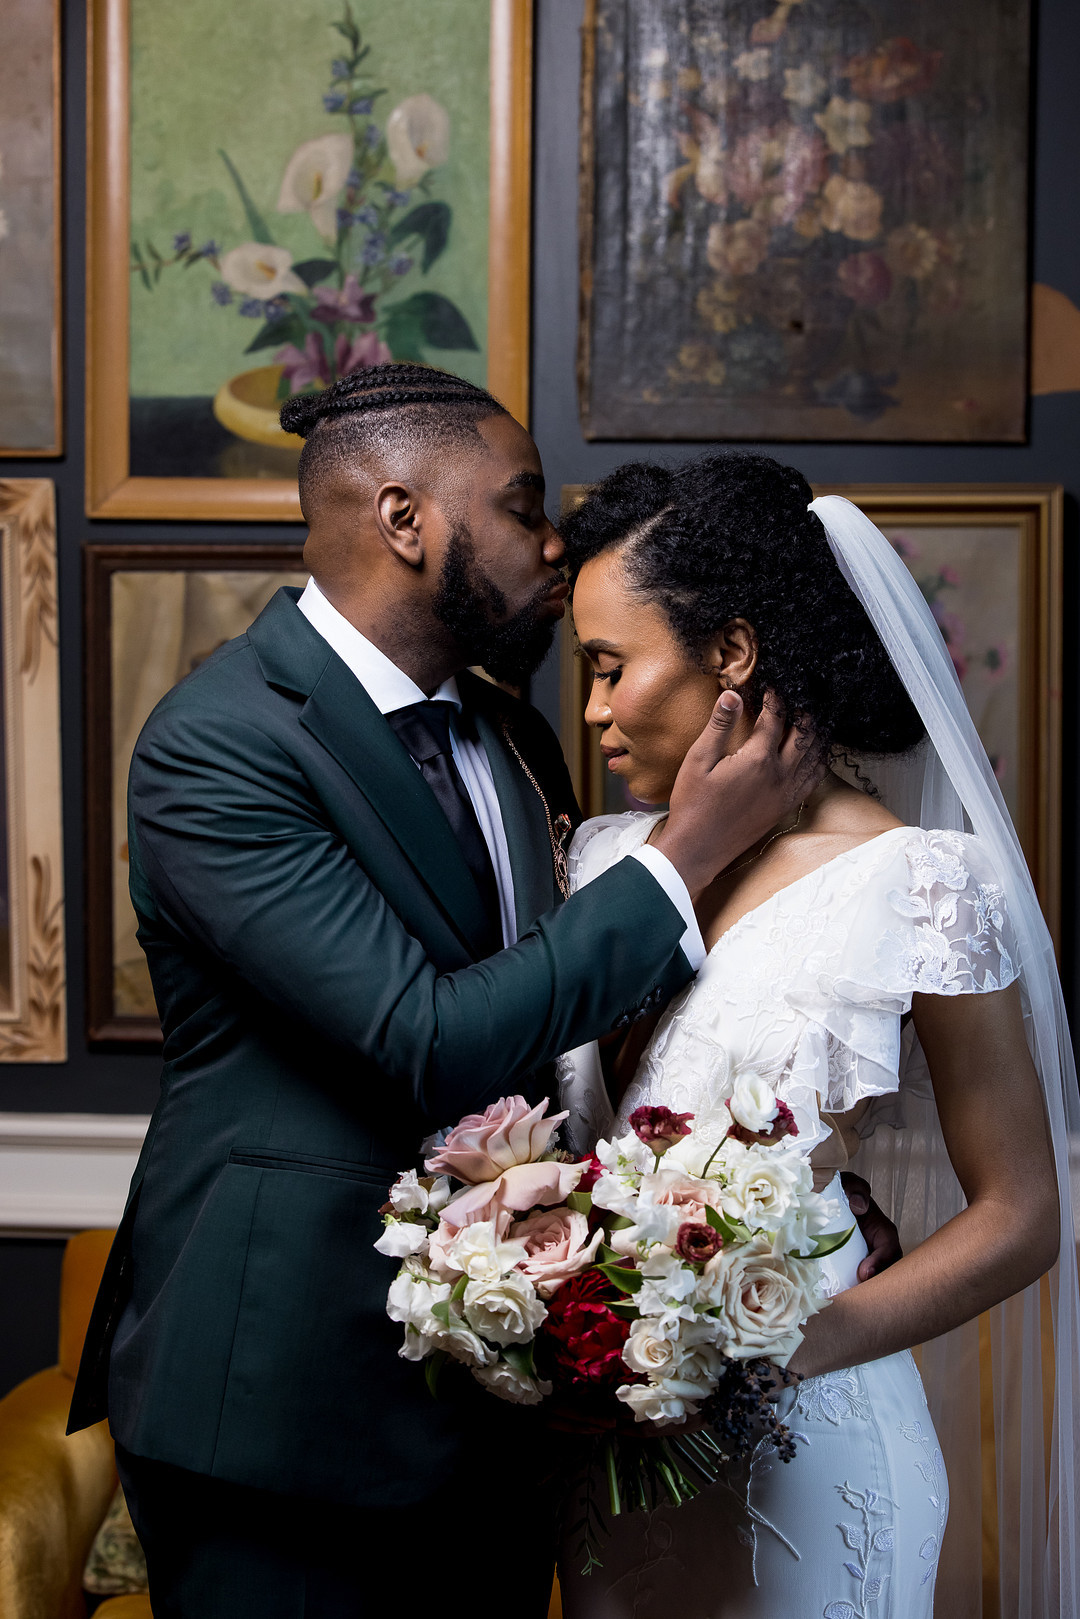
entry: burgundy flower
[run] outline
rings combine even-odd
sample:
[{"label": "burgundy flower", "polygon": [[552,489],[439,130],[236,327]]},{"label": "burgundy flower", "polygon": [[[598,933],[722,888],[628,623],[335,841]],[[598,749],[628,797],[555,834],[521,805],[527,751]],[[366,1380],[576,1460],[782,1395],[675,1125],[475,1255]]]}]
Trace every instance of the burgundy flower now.
[{"label": "burgundy flower", "polygon": [[[734,1121],[727,1132],[730,1137],[745,1144],[774,1144],[789,1135],[797,1136],[799,1132],[790,1107],[781,1099],[776,1098],[777,1115],[767,1131],[754,1133]],[[730,1102],[726,1104],[730,1109]]]},{"label": "burgundy flower", "polygon": [[592,1152],[587,1161],[587,1166],[575,1188],[575,1192],[591,1192],[603,1171],[604,1167],[596,1154]]},{"label": "burgundy flower", "polygon": [[689,1221],[683,1223],[678,1229],[675,1251],[680,1257],[691,1263],[704,1263],[713,1257],[723,1246],[720,1233],[708,1224]]},{"label": "burgundy flower", "polygon": [[611,1388],[635,1379],[622,1359],[622,1348],[629,1334],[630,1324],[615,1314],[609,1305],[621,1296],[598,1269],[590,1269],[568,1279],[549,1302],[547,1316],[538,1335],[547,1342],[554,1364],[554,1373],[561,1386],[581,1388]]},{"label": "burgundy flower", "polygon": [[690,1120],[695,1116],[691,1113],[676,1114],[664,1106],[653,1107],[643,1106],[634,1110],[629,1119],[630,1126],[641,1141],[657,1152],[665,1151],[676,1142],[690,1134]]},{"label": "burgundy flower", "polygon": [[841,262],[837,271],[837,278],[842,291],[858,305],[865,307],[874,307],[887,299],[892,289],[892,275],[883,258],[877,252],[865,251],[850,255]]},{"label": "burgundy flower", "polygon": [[885,41],[874,49],[857,55],[848,63],[847,74],[853,95],[881,103],[895,102],[907,96],[921,93],[930,87],[937,74],[943,54],[940,50],[924,51],[908,38],[900,37]]}]

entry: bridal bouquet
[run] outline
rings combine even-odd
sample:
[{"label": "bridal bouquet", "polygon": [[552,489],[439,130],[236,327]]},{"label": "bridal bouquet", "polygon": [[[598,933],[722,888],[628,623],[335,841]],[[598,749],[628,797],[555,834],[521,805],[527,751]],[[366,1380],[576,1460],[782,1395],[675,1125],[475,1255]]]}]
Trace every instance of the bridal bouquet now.
[{"label": "bridal bouquet", "polygon": [[606,1440],[604,1457],[612,1511],[655,1503],[658,1488],[677,1504],[714,1479],[720,1462],[746,1452],[761,1437],[761,1419],[785,1460],[793,1450],[762,1392],[774,1363],[784,1364],[802,1339],[802,1326],[825,1302],[817,1261],[846,1242],[851,1230],[831,1231],[839,1205],[815,1192],[791,1112],[759,1075],[739,1077],[731,1097],[718,1111],[696,1115],[642,1107],[631,1114],[629,1134],[599,1143],[592,1158],[576,1161],[552,1144],[565,1113],[546,1117],[547,1101],[531,1109],[521,1096],[506,1097],[458,1123],[425,1165],[427,1176],[404,1172],[391,1189],[377,1250],[402,1262],[388,1293],[387,1314],[406,1329],[401,1356],[426,1363],[430,1387],[448,1359],[467,1366],[476,1380],[501,1399],[532,1405],[556,1394],[608,1420],[621,1409],[636,1422],[671,1429],[700,1414],[706,1422],[672,1442],[630,1447]]}]

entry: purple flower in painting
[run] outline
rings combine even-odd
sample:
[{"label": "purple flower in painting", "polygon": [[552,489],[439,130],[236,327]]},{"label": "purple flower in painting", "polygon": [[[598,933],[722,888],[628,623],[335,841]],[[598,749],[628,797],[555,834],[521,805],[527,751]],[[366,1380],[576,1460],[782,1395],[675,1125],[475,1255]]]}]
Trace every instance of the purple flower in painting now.
[{"label": "purple flower in painting", "polygon": [[211,288],[211,296],[217,304],[224,307],[230,305],[233,301],[233,295],[232,291],[225,282],[219,280],[212,283]]},{"label": "purple flower in painting", "polygon": [[371,97],[361,97],[353,100],[349,105],[349,113],[356,116],[369,116],[372,110],[373,103]]},{"label": "purple flower in painting", "polygon": [[328,93],[324,94],[323,99],[324,108],[329,113],[335,113],[341,111],[345,104],[345,97],[343,93],[339,91],[333,91]]},{"label": "purple flower in painting", "polygon": [[356,216],[347,209],[342,207],[337,207],[335,214],[336,223],[338,229],[343,231],[349,229],[356,221]]},{"label": "purple flower in painting", "polygon": [[822,404],[840,407],[861,420],[870,421],[878,419],[887,409],[898,405],[898,399],[888,391],[895,386],[898,377],[895,372],[880,374],[850,370],[835,377],[815,384],[815,390]]},{"label": "purple flower in painting", "polygon": [[346,181],[347,188],[354,191],[359,188],[362,184],[363,177],[354,166],[349,172]]},{"label": "purple flower in painting", "polygon": [[880,255],[874,252],[866,251],[850,255],[842,260],[837,270],[837,279],[843,293],[859,306],[873,307],[887,300],[892,288],[892,275],[888,266]]},{"label": "purple flower in painting", "polygon": [[375,308],[374,297],[361,289],[355,275],[349,274],[340,290],[325,285],[316,289],[316,303],[312,310],[312,318],[328,325],[344,320],[363,325],[369,325],[375,320]]},{"label": "purple flower in painting", "polygon": [[330,380],[330,368],[321,336],[315,333],[308,333],[303,352],[294,344],[287,344],[274,355],[275,361],[280,364],[293,394],[314,384],[327,385]]},{"label": "purple flower in painting", "polygon": [[265,318],[267,311],[267,307],[263,300],[252,297],[247,297],[241,301],[238,312],[243,317],[253,319]]},{"label": "purple flower in painting", "polygon": [[408,203],[411,193],[409,190],[400,190],[392,188],[388,190],[387,199],[389,206],[394,207],[401,207]]},{"label": "purple flower in painting", "polygon": [[374,233],[368,240],[361,254],[362,262],[370,266],[379,264],[384,256],[386,244],[385,237],[379,233]]},{"label": "purple flower in painting", "polygon": [[382,138],[381,132],[376,124],[372,123],[367,126],[365,134],[366,145],[372,150],[380,145]]},{"label": "purple flower in painting", "polygon": [[378,225],[378,212],[372,205],[368,204],[357,211],[354,216],[355,222],[370,227],[374,227]]},{"label": "purple flower in painting", "polygon": [[175,253],[180,254],[185,254],[191,249],[192,239],[189,232],[182,232],[175,235],[173,239],[173,248]]},{"label": "purple flower in painting", "polygon": [[343,334],[336,339],[334,350],[335,371],[339,378],[355,371],[387,363],[392,359],[391,349],[372,330],[351,341]]},{"label": "purple flower in painting", "polygon": [[413,263],[413,259],[406,255],[397,255],[390,262],[389,268],[394,275],[401,276],[407,273],[412,267]]},{"label": "purple flower in painting", "polygon": [[331,74],[333,79],[337,80],[348,79],[350,76],[350,71],[348,63],[343,58],[335,58],[331,64]]},{"label": "purple flower in painting", "polygon": [[197,257],[215,260],[219,255],[220,249],[215,240],[211,239],[198,248]]}]

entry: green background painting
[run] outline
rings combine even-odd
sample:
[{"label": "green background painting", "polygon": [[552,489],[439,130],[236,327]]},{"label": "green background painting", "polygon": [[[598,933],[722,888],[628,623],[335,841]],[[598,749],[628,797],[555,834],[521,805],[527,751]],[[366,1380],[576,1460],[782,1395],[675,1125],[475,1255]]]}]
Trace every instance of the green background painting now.
[{"label": "green background painting", "polygon": [[[212,240],[223,253],[251,239],[250,223],[218,149],[227,152],[276,243],[301,261],[328,256],[326,244],[306,213],[278,214],[276,206],[286,165],[300,143],[348,130],[348,121],[324,107],[324,96],[334,88],[330,64],[349,50],[332,25],[343,16],[342,0],[190,0],[165,6],[158,0],[132,0],[131,117],[131,235],[136,244],[151,242],[164,259],[173,258],[175,238],[189,235],[195,247]],[[387,92],[375,99],[371,119],[383,131],[390,111],[405,98],[427,93],[447,110],[450,128],[448,159],[433,169],[426,193],[413,191],[414,202],[438,198],[453,210],[447,246],[425,275],[413,243],[413,265],[386,295],[386,303],[429,289],[450,300],[466,319],[480,349],[425,351],[424,358],[482,383],[486,378],[490,0],[353,0],[352,11],[369,54],[364,66],[373,84]],[[210,398],[230,376],[273,361],[273,350],[244,354],[263,323],[239,315],[239,300],[221,308],[210,291],[219,275],[207,260],[170,264],[149,291],[138,275],[132,275],[130,389],[133,399]]]}]

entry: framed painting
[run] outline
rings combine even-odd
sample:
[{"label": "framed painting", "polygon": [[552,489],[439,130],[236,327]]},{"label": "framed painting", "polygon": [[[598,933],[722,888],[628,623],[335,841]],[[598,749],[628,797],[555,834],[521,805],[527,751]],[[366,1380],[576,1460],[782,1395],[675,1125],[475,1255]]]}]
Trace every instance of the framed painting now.
[{"label": "framed painting", "polygon": [[1027,155],[1029,0],[962,0],[943,8],[912,0],[715,0],[587,1],[584,40],[581,187],[580,407],[585,437],[605,439],[974,442],[1023,441],[1027,428]]},{"label": "framed painting", "polygon": [[90,516],[301,520],[295,473],[301,442],[277,424],[281,400],[390,358],[438,365],[487,386],[523,421],[527,412],[532,0],[296,0],[234,0],[225,17],[214,0],[168,8],[150,0],[90,0],[87,509]]},{"label": "framed painting", "polygon": [[[1055,485],[870,485],[816,487],[815,494],[840,493],[858,505],[883,531],[909,567],[941,628],[967,701],[1013,819],[1055,944],[1060,944],[1061,870],[1062,489]],[[564,621],[562,659],[562,740],[581,807],[587,816],[631,808],[623,782],[606,774],[596,735],[583,724],[590,680],[588,664],[576,650],[569,614]],[[568,510],[588,493],[584,486],[566,486],[562,509]]]},{"label": "framed painting", "polygon": [[0,457],[58,457],[63,449],[60,364],[61,274],[60,135],[60,0],[6,0],[0,11]]},{"label": "framed painting", "polygon": [[0,480],[0,907],[0,1062],[59,1063],[67,1056],[55,503],[53,481],[45,479]]},{"label": "framed painting", "polygon": [[86,544],[84,576],[87,728],[87,1035],[91,1045],[112,1042],[160,1043],[161,1036],[146,961],[135,937],[136,919],[128,894],[127,779],[133,748],[143,724],[161,697],[221,644],[244,632],[281,585],[305,585],[301,544],[284,542],[249,544],[166,542],[146,544]]}]

